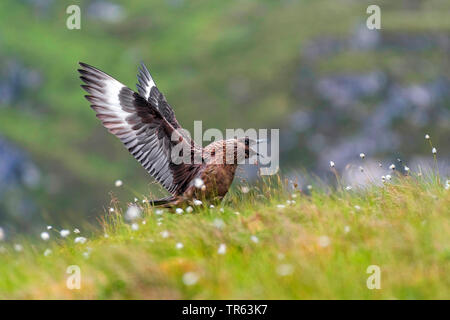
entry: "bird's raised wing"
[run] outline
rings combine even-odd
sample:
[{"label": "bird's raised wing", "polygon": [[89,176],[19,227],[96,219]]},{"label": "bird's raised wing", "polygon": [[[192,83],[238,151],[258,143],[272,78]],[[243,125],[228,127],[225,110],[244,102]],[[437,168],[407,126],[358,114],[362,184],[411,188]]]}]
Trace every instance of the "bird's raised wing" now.
[{"label": "bird's raised wing", "polygon": [[[198,164],[174,164],[171,160],[172,149],[179,143],[187,144],[184,149],[189,149],[194,152],[190,142],[185,139],[177,129],[172,123],[177,124],[175,117],[167,118],[162,114],[161,110],[143,96],[149,89],[151,98],[156,87],[141,86],[139,94],[135,92],[105,73],[84,63],[80,63],[82,68],[78,70],[81,75],[81,80],[86,84],[81,86],[89,93],[86,97],[102,123],[110,132],[118,137],[129,151],[155,179],[172,194],[180,194],[185,190],[202,167]],[[146,77],[147,84],[154,83],[151,77]]]},{"label": "bird's raised wing", "polygon": [[165,118],[175,129],[179,129],[181,127],[176,118],[173,110],[167,101],[164,95],[159,90],[145,65],[142,62],[138,72],[138,82],[137,87],[139,94],[147,100],[151,104],[158,109]]}]

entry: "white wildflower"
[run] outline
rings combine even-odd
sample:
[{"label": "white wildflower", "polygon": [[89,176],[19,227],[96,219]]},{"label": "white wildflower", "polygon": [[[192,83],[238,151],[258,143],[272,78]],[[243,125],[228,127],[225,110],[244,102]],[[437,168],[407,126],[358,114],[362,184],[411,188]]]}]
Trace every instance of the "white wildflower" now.
[{"label": "white wildflower", "polygon": [[176,249],[181,249],[185,246],[180,242],[176,243]]},{"label": "white wildflower", "polygon": [[215,208],[215,206],[211,204],[210,207],[211,209]]},{"label": "white wildflower", "polygon": [[198,189],[202,188],[204,185],[204,181],[202,179],[198,178],[197,177],[194,181],[194,186]]},{"label": "white wildflower", "polygon": [[435,154],[437,153],[437,150],[434,146],[432,149],[432,153]]},{"label": "white wildflower", "polygon": [[313,188],[312,185],[307,185],[307,189],[310,190],[314,189]]},{"label": "white wildflower", "polygon": [[330,161],[329,163],[331,168],[334,168],[335,166],[335,165],[334,161]]},{"label": "white wildflower", "polygon": [[115,186],[117,187],[121,187],[123,184],[124,183],[120,180],[116,180],[115,182]]},{"label": "white wildflower", "polygon": [[81,231],[77,228],[76,227],[73,231],[75,234],[79,234],[80,232]]},{"label": "white wildflower", "polygon": [[237,211],[233,213],[236,215],[240,215],[240,212]]},{"label": "white wildflower", "polygon": [[47,228],[47,230],[51,230],[52,228],[52,226],[48,225]]},{"label": "white wildflower", "polygon": [[202,201],[195,199],[194,198],[193,203],[194,205],[198,206],[202,205]]},{"label": "white wildflower", "polygon": [[48,232],[42,232],[40,235],[41,239],[45,241],[49,240],[50,236]]},{"label": "white wildflower", "polygon": [[354,208],[359,211],[360,209],[361,211],[361,207],[359,205],[355,205]]},{"label": "white wildflower", "polygon": [[189,213],[193,212],[193,208],[190,206],[189,205],[186,209],[186,212]]},{"label": "white wildflower", "polygon": [[318,239],[318,245],[321,247],[327,247],[329,246],[331,241],[330,240],[328,236],[320,236]]},{"label": "white wildflower", "polygon": [[361,159],[364,159],[365,158],[365,154],[364,153],[360,153],[360,155],[359,155]]},{"label": "white wildflower", "polygon": [[134,197],[134,201],[135,203],[138,202],[138,198]]},{"label": "white wildflower", "polygon": [[158,215],[162,215],[164,211],[161,209],[157,209],[156,211],[155,209],[155,214]]},{"label": "white wildflower", "polygon": [[170,234],[169,233],[167,230],[165,230],[160,233],[160,234],[162,238],[168,238]]},{"label": "white wildflower", "polygon": [[426,141],[427,140],[431,139],[430,138],[430,137],[427,133],[425,136]]},{"label": "white wildflower", "polygon": [[344,228],[344,232],[347,233],[351,232],[350,231],[350,227],[349,226],[345,226]]},{"label": "white wildflower", "polygon": [[134,231],[138,230],[139,229],[139,225],[136,223],[132,223],[131,225],[131,229]]},{"label": "white wildflower", "polygon": [[387,175],[385,176],[386,180],[390,181],[392,177],[390,176],[392,175]]},{"label": "white wildflower", "polygon": [[61,238],[62,237],[67,237],[70,233],[70,231],[66,229],[64,229],[60,231]]},{"label": "white wildflower", "polygon": [[278,204],[276,207],[280,209],[286,208],[285,207],[285,205],[283,204]]},{"label": "white wildflower", "polygon": [[130,205],[127,210],[125,214],[125,220],[129,221],[133,221],[139,218],[141,214],[141,210],[138,206],[134,205]]},{"label": "white wildflower", "polygon": [[252,235],[250,238],[252,242],[257,243],[259,242],[259,238],[256,236]]},{"label": "white wildflower", "polygon": [[388,169],[395,170],[396,166],[393,164],[392,164],[388,167],[390,168]]},{"label": "white wildflower", "polygon": [[22,252],[23,250],[23,246],[20,244],[14,244],[14,250],[17,252]]},{"label": "white wildflower", "polygon": [[352,186],[346,186],[345,190],[346,189],[348,191],[352,190]]},{"label": "white wildflower", "polygon": [[76,243],[84,244],[87,240],[87,238],[83,237],[76,237],[74,241]]},{"label": "white wildflower", "polygon": [[242,193],[246,194],[247,193],[251,190],[246,186],[244,186],[242,187],[241,188]]},{"label": "white wildflower", "polygon": [[359,167],[360,172],[364,172],[364,168],[360,166]]},{"label": "white wildflower", "polygon": [[220,244],[217,252],[218,254],[223,255],[226,253],[226,249],[227,249],[225,244],[221,243],[223,244]]},{"label": "white wildflower", "polygon": [[296,198],[297,196],[296,192],[295,194],[294,192],[291,196],[293,197],[291,198]]},{"label": "white wildflower", "polygon": [[188,286],[194,285],[198,282],[199,278],[199,276],[194,272],[188,272],[184,274],[182,278],[183,283]]},{"label": "white wildflower", "polygon": [[386,178],[387,177],[383,176],[381,178],[382,182],[385,182]]},{"label": "white wildflower", "polygon": [[183,214],[184,210],[181,208],[176,208],[175,212],[178,214],[181,214],[179,215]]},{"label": "white wildflower", "polygon": [[115,210],[112,206],[110,209],[109,207],[109,212],[111,212],[111,213],[115,211]]},{"label": "white wildflower", "polygon": [[404,170],[407,172],[411,171],[410,170],[410,168],[406,166],[404,166]]},{"label": "white wildflower", "polygon": [[52,250],[50,249],[46,249],[44,252],[44,256],[47,257],[51,255],[52,254]]},{"label": "white wildflower", "polygon": [[3,241],[5,237],[5,233],[2,227],[0,227],[0,241]]},{"label": "white wildflower", "polygon": [[224,208],[222,206],[222,209],[221,207],[219,211],[222,213],[224,212]]},{"label": "white wildflower", "polygon": [[292,265],[290,264],[282,264],[278,266],[276,270],[277,274],[281,276],[287,276],[293,273],[294,269]]}]

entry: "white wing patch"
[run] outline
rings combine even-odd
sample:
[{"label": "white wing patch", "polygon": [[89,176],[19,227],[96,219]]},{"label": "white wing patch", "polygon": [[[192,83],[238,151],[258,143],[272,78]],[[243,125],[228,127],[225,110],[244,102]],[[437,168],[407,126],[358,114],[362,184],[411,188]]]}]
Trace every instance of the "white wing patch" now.
[{"label": "white wing patch", "polygon": [[147,101],[150,96],[151,90],[151,89],[156,86],[156,85],[149,72],[145,65],[142,62],[141,65],[139,69],[138,80],[137,88],[140,95],[144,97]]}]

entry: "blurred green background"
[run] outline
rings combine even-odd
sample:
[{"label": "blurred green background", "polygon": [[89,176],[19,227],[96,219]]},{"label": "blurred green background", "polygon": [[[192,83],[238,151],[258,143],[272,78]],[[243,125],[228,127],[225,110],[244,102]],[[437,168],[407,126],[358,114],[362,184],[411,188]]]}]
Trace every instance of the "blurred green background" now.
[{"label": "blurred green background", "polygon": [[[100,1],[3,0],[0,4],[0,226],[12,233],[30,229],[45,224],[72,225],[95,220],[109,203],[111,190],[122,202],[157,189],[146,173],[115,137],[102,128],[84,97],[77,71],[79,60],[98,67],[134,89],[138,64],[143,61],[175,110],[178,119],[185,128],[192,130],[194,120],[203,120],[203,128],[280,128],[280,155],[282,174],[297,176],[295,169],[302,168],[319,175],[332,159],[340,169],[356,159],[359,152],[363,152],[375,162],[402,159],[412,168],[418,164],[426,165],[430,157],[430,147],[422,140],[425,133],[430,134],[437,148],[441,173],[448,174],[449,138],[450,2],[443,0],[420,1],[301,0],[267,1],[235,0]],[[66,29],[66,7],[75,3],[81,7],[81,30]],[[368,30],[365,25],[369,3],[381,6],[381,30]],[[124,180],[125,188],[118,189],[113,186],[116,179]]]}]

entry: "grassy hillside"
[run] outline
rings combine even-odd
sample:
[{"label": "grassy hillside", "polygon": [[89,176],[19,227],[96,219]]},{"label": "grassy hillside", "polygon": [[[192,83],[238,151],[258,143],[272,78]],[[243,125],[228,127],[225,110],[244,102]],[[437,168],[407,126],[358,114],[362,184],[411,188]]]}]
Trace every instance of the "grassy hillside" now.
[{"label": "grassy hillside", "polygon": [[[103,130],[85,101],[76,70],[78,61],[84,61],[103,69],[134,89],[138,63],[143,60],[149,67],[158,85],[173,105],[180,123],[191,130],[194,120],[203,120],[203,128],[286,128],[292,114],[299,110],[326,109],[306,94],[296,92],[299,80],[314,84],[315,78],[343,72],[371,72],[381,68],[401,83],[420,83],[449,72],[442,46],[432,47],[419,41],[418,49],[403,49],[404,44],[412,41],[407,36],[440,36],[445,40],[450,29],[446,14],[449,2],[440,0],[420,1],[377,1],[383,8],[383,37],[401,34],[400,41],[396,38],[378,50],[359,51],[355,48],[336,54],[321,56],[312,67],[303,56],[311,44],[326,41],[347,43],[357,26],[365,22],[368,1],[340,1],[331,0],[309,1],[209,1],[111,1],[120,7],[122,18],[115,21],[106,21],[98,16],[103,10],[91,10],[98,1],[77,1],[82,13],[81,30],[67,30],[66,25],[66,9],[73,1],[0,1],[0,81],[11,82],[13,87],[18,82],[18,90],[11,100],[0,100],[0,135],[28,152],[42,173],[42,187],[29,196],[37,201],[36,215],[60,222],[63,211],[65,219],[76,222],[78,212],[97,212],[107,197],[104,191],[116,178],[133,181],[133,186],[142,193],[152,188],[143,170],[116,139]],[[283,163],[307,166],[314,162],[314,156],[304,150],[312,136],[303,135],[294,139],[295,149],[303,152],[285,154],[281,159]],[[11,64],[39,76],[33,85],[28,84],[30,76],[18,76],[19,80],[6,72]],[[427,131],[445,142],[445,116],[443,123]],[[311,131],[328,136],[340,136],[314,125]],[[427,63],[422,68],[417,61]],[[310,95],[316,94],[307,87]],[[306,69],[306,76],[299,72]]]},{"label": "grassy hillside", "polygon": [[[83,228],[79,234],[72,233],[63,239],[54,227],[48,241],[31,239],[4,246],[0,255],[0,299],[15,298],[81,298],[108,299],[112,298],[163,299],[185,298],[190,299],[306,299],[310,298],[369,299],[447,299],[450,295],[450,284],[448,275],[450,264],[450,192],[433,178],[428,179],[414,174],[407,176],[393,174],[393,178],[381,186],[362,190],[322,189],[317,185],[303,193],[295,189],[295,184],[272,178],[261,182],[259,187],[233,191],[222,206],[213,208],[197,206],[192,213],[162,213],[142,204],[142,216],[130,223],[123,220],[127,205],[112,199],[113,212],[107,211],[103,223],[104,229],[87,235]],[[366,286],[368,265],[378,265],[381,269],[381,290],[369,290]],[[69,290],[66,286],[68,265],[79,265],[81,272],[81,290]],[[87,237],[86,243],[75,243],[74,237]]]}]

